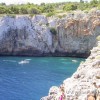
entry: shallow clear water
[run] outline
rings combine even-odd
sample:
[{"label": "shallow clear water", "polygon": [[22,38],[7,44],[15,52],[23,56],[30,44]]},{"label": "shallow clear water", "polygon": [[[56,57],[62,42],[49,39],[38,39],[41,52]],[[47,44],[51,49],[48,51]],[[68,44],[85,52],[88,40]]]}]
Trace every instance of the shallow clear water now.
[{"label": "shallow clear water", "polygon": [[[68,77],[69,77],[75,72],[81,61],[85,60],[81,58],[76,58],[58,57],[44,57],[46,58],[40,57],[36,58],[32,57],[0,57],[0,100],[40,100],[40,98],[48,94],[49,88],[52,86],[59,86],[63,81],[65,79]],[[30,63],[20,64],[19,62],[26,59]]]}]

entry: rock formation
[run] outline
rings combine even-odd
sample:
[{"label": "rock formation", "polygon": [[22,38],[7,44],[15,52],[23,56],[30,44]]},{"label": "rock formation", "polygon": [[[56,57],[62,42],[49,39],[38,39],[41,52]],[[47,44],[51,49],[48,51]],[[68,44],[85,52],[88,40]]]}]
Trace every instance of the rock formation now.
[{"label": "rock formation", "polygon": [[[95,47],[91,50],[91,54],[86,60],[86,61],[81,63],[77,70],[72,76],[72,77],[67,79],[63,81],[63,84],[59,87],[54,86],[50,88],[50,90],[48,96],[41,98],[41,100],[61,100],[59,99],[63,92],[64,98],[63,100],[87,100],[88,93],[89,94],[93,93],[95,94],[98,87],[100,90],[100,40],[97,45],[97,47]],[[100,92],[99,95],[100,97]]]},{"label": "rock formation", "polygon": [[[82,12],[80,13],[73,14],[69,14],[65,17],[61,19],[56,17],[46,18],[45,16],[41,15],[37,15],[32,18],[28,16],[21,16],[11,17],[7,16],[3,17],[0,18],[0,55],[10,55],[29,56],[47,56],[45,55],[52,56],[78,56],[85,57],[89,55],[90,54],[90,50],[93,48],[96,43],[96,38],[100,33],[100,18],[99,13],[100,11],[93,13],[89,13],[87,14]],[[52,29],[52,26],[57,32],[57,34],[53,34],[50,30]]]}]

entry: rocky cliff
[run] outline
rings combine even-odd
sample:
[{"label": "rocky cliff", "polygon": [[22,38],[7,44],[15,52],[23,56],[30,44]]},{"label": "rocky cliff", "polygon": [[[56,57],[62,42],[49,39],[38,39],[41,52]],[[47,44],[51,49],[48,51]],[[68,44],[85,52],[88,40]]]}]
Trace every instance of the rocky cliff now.
[{"label": "rocky cliff", "polygon": [[[91,94],[95,95],[95,94],[97,90],[98,87],[100,90],[100,40],[97,45],[97,47],[95,47],[91,50],[91,54],[86,60],[86,61],[81,63],[77,70],[72,76],[72,77],[67,79],[63,81],[63,84],[59,87],[54,86],[50,88],[50,90],[48,96],[42,98],[41,100],[87,100],[87,96]],[[61,95],[63,95],[63,99],[60,99]],[[95,99],[97,100],[100,100],[100,98],[99,96],[99,99]],[[90,100],[94,100],[94,99],[88,99]],[[100,92],[99,95],[100,96]]]},{"label": "rocky cliff", "polygon": [[[79,56],[84,57],[89,55],[90,54],[90,50],[93,48],[96,43],[96,38],[100,33],[100,12],[99,14],[96,10],[96,12],[92,12],[87,14],[82,12],[73,14],[69,14],[65,17],[60,19],[60,18],[55,17],[47,18],[45,16],[41,15],[37,15],[33,17],[25,16],[21,16],[11,17],[7,16],[3,17],[0,18],[0,55],[10,55],[29,56],[47,56],[45,55],[52,56]],[[54,32],[56,31],[56,35]],[[52,30],[53,28],[53,32]]]}]

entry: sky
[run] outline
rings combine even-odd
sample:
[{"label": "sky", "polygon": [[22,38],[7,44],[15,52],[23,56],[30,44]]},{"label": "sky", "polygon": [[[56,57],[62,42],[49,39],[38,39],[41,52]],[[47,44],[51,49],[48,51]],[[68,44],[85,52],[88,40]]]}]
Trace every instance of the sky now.
[{"label": "sky", "polygon": [[[3,3],[10,4],[18,4],[30,2],[30,3],[39,4],[44,3],[42,2],[46,3],[59,2],[65,2],[70,1],[74,2],[75,1],[79,2],[81,0],[0,0],[0,3],[5,2]],[[91,1],[89,0],[83,0],[86,1]]]}]

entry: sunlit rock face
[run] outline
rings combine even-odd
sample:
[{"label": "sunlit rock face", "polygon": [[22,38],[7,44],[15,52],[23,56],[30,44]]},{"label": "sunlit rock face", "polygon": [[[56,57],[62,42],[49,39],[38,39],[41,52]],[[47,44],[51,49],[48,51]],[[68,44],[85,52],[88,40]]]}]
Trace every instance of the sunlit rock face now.
[{"label": "sunlit rock face", "polygon": [[13,18],[9,17],[5,17],[0,19],[1,24],[0,27],[0,53],[3,54],[9,54],[9,53],[13,55],[18,55],[16,54],[23,55],[36,55],[37,53],[37,57],[39,52],[39,54],[46,53],[50,52],[50,50],[52,46],[52,36],[48,27],[46,27],[46,22],[47,24],[46,20],[47,21],[45,17],[41,16],[37,16],[33,18],[32,19],[28,17],[23,17],[24,16],[20,17]]},{"label": "sunlit rock face", "polygon": [[[7,16],[5,17],[0,18],[0,55],[14,55],[33,56],[79,56],[84,57],[89,55],[90,51],[96,43],[96,37],[100,34],[99,29],[100,31],[100,24],[99,11],[98,11],[94,14],[90,13],[88,14],[83,13],[69,14],[65,17],[60,19],[56,17],[46,18],[45,16],[41,15],[37,15],[31,18],[32,17],[26,16],[16,16],[15,18]],[[51,31],[52,26],[57,32],[57,34],[53,34]]]},{"label": "sunlit rock face", "polygon": [[57,50],[62,51],[68,52],[72,53],[70,52],[81,53],[86,53],[90,51],[90,49],[92,49],[96,42],[96,37],[100,34],[99,29],[100,31],[100,20],[99,16],[96,15],[96,12],[94,15],[88,14],[80,13],[82,14],[78,13],[80,14],[68,15],[65,19],[61,19],[59,23],[57,28],[58,34],[59,46],[58,44]]}]

